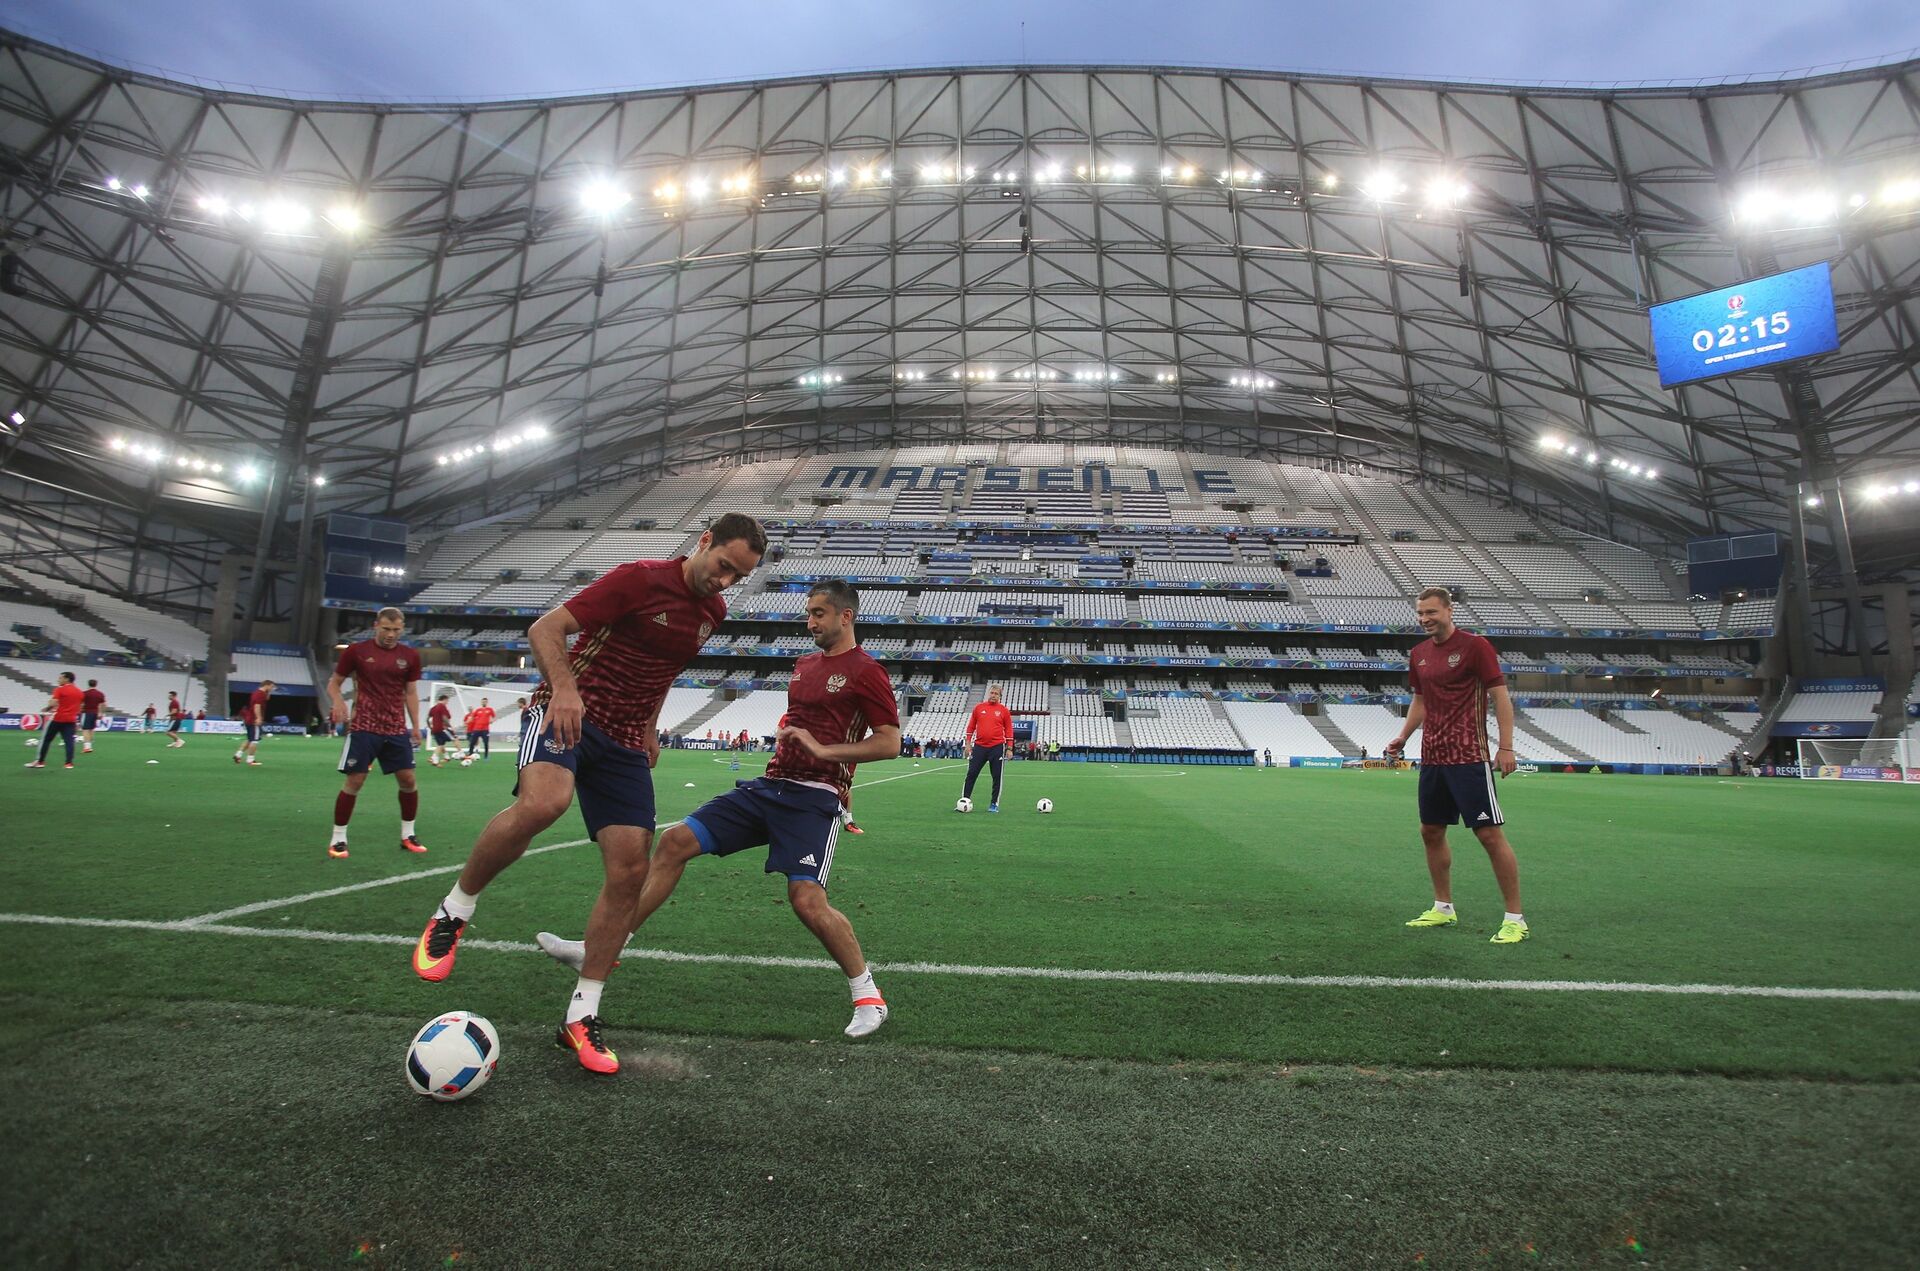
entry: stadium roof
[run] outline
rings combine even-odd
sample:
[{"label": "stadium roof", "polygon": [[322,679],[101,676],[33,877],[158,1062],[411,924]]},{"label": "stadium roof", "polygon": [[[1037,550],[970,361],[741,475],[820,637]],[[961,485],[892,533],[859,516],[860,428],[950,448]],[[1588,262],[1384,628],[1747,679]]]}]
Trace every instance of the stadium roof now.
[{"label": "stadium roof", "polygon": [[[1460,476],[1620,537],[1655,539],[1786,523],[1806,475],[1864,486],[1920,477],[1920,61],[1787,82],[1613,91],[1461,85],[1167,68],[1041,66],[907,71],[470,106],[292,101],[165,82],[0,32],[0,135],[6,248],[20,258],[0,302],[0,385],[28,426],[0,443],[8,472],[53,490],[242,534],[264,505],[276,525],[314,473],[318,506],[452,521],[618,475],[700,462],[964,439],[1116,440]],[[1797,368],[1662,390],[1650,356],[1647,305],[1820,260],[1833,262],[1841,349]]]}]

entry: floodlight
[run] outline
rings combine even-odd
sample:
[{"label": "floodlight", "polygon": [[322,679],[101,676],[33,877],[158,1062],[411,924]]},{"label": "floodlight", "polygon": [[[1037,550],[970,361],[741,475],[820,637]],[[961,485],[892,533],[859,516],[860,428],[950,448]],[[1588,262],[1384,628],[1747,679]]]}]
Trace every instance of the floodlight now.
[{"label": "floodlight", "polygon": [[122,188],[122,183],[118,177],[112,176],[108,176],[104,182],[105,186],[108,190],[117,191]]},{"label": "floodlight", "polygon": [[625,189],[607,180],[599,180],[590,183],[583,188],[580,196],[582,204],[589,212],[604,215],[611,214],[630,201],[630,195]]},{"label": "floodlight", "polygon": [[354,232],[361,228],[363,223],[359,210],[351,205],[341,204],[329,209],[325,218],[340,231],[348,233]]},{"label": "floodlight", "polygon": [[[311,216],[304,207],[283,199],[276,199],[265,204],[260,210],[262,225],[270,231],[290,233],[304,228]],[[248,214],[243,208],[242,215]]]}]

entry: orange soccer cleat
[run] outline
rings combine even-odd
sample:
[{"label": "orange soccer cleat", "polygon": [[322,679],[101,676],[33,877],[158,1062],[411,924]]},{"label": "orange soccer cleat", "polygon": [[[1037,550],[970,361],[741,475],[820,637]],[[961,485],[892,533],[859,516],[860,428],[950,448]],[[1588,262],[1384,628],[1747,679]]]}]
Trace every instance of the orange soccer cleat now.
[{"label": "orange soccer cleat", "polygon": [[616,1054],[604,1044],[601,1035],[601,1023],[597,1016],[590,1015],[564,1025],[556,1035],[556,1044],[562,1048],[572,1050],[582,1067],[593,1073],[611,1075],[618,1071],[619,1066]]}]

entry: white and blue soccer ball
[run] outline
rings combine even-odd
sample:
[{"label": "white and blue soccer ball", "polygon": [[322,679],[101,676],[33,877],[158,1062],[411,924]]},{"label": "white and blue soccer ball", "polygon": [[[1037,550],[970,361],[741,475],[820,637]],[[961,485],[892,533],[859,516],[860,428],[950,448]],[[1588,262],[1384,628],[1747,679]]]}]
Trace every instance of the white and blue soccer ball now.
[{"label": "white and blue soccer ball", "polygon": [[963,796],[956,801],[955,807],[955,811],[961,813],[970,813],[973,809],[973,802],[970,797]]},{"label": "white and blue soccer ball", "polygon": [[1054,808],[1054,802],[1049,798],[1042,798],[1037,802],[1036,809],[1040,814],[1049,814],[1053,812]]},{"label": "white and blue soccer ball", "polygon": [[471,767],[474,762],[473,756],[463,756],[459,761],[460,766],[465,767]]},{"label": "white and blue soccer ball", "polygon": [[409,1087],[416,1093],[441,1101],[454,1101],[468,1097],[487,1084],[497,1066],[500,1050],[499,1034],[487,1019],[465,1011],[453,1011],[434,1018],[415,1035],[407,1050],[405,1071]]}]

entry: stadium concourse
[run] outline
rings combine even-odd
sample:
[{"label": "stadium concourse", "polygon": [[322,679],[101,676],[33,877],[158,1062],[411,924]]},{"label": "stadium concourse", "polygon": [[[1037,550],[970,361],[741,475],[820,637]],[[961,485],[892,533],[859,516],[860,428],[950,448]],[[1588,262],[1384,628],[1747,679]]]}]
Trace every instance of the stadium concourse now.
[{"label": "stadium concourse", "polygon": [[[0,1069],[15,1149],[0,1156],[0,1240],[19,1266],[1598,1266],[1909,1267],[1920,1238],[1920,990],[1912,954],[1920,571],[1920,62],[1713,85],[1513,87],[1168,67],[1009,66],[876,72],[488,103],[306,101],[162,78],[0,29],[0,728],[43,748],[98,723],[93,747],[0,774]],[[858,588],[857,639],[890,676],[908,754],[861,762],[839,814],[805,791],[856,951],[808,934],[820,894],[696,833],[704,807],[793,793],[765,774],[822,579]],[[769,546],[710,631],[681,611],[671,681],[640,635],[582,637],[641,735],[657,689],[664,750],[517,736],[539,679],[529,626],[620,565],[687,554],[728,513],[756,517]],[[590,793],[625,819],[605,862],[576,809],[526,835],[516,753],[622,771]],[[970,806],[959,738],[992,685],[1011,714],[1014,763]],[[445,733],[494,713],[416,775],[392,693],[417,673]],[[381,735],[331,740],[329,675],[371,673]],[[651,887],[603,1015],[574,936],[611,959],[627,895]],[[1474,634],[1411,695],[1408,661],[1431,654],[1415,600]],[[416,1094],[484,1042],[485,1090],[450,1104]],[[242,709],[266,712],[259,764],[227,752]],[[1457,765],[1484,703],[1501,744]],[[884,1029],[841,1036],[848,999],[871,1019],[884,982]]]}]

